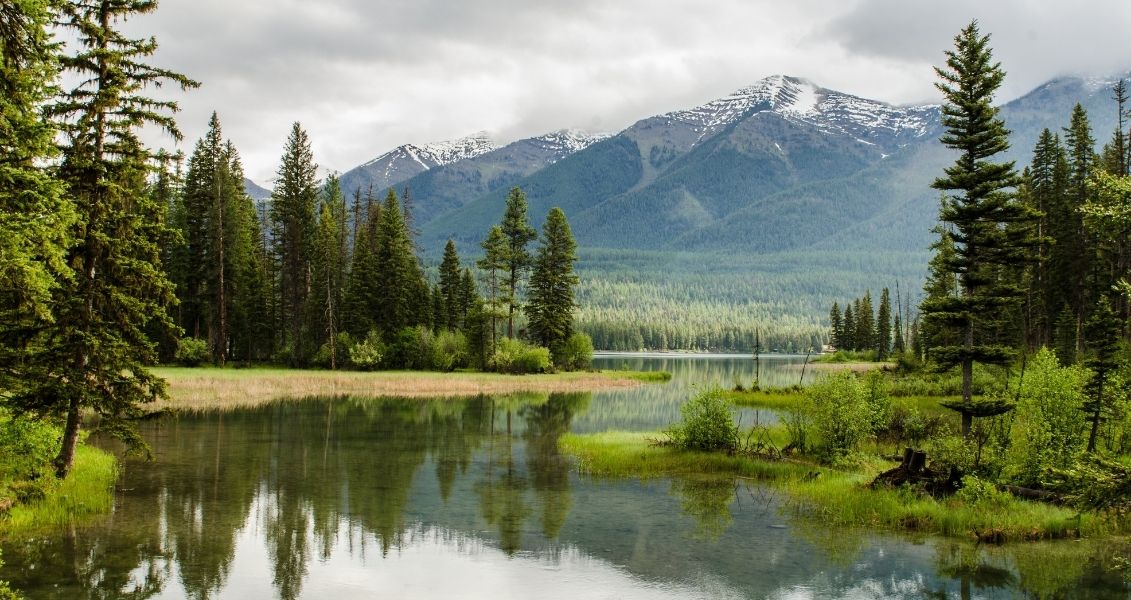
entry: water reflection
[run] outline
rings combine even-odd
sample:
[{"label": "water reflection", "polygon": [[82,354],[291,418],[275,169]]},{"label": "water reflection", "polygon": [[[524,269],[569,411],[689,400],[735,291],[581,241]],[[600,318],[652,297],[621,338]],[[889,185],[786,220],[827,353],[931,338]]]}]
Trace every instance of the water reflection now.
[{"label": "water reflection", "polygon": [[[145,424],[144,434],[154,448],[157,463],[126,462],[113,515],[87,528],[4,542],[5,577],[31,598],[368,598],[381,593],[396,597],[570,598],[595,596],[632,598],[901,597],[1126,597],[1128,588],[1109,568],[1112,548],[1083,543],[991,548],[828,529],[793,518],[787,497],[748,480],[694,478],[654,481],[603,481],[580,477],[556,446],[561,434],[594,425],[594,414],[611,408],[607,394],[519,394],[458,400],[401,400],[312,399],[226,413],[176,416]],[[673,385],[647,387],[620,409],[658,416],[654,403],[678,405],[695,373],[679,372]]]}]

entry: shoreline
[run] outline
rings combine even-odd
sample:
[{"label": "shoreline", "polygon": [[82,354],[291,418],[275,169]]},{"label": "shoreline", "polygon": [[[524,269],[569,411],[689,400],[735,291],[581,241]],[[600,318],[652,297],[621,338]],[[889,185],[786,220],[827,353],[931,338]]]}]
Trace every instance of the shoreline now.
[{"label": "shoreline", "polygon": [[346,395],[367,398],[390,397],[465,397],[483,394],[501,394],[523,392],[586,392],[639,387],[646,383],[630,371],[570,372],[553,374],[515,375],[476,372],[384,371],[369,372],[285,369],[281,368],[205,368],[157,367],[152,372],[168,382],[169,398],[145,406],[151,412],[184,410],[199,411],[218,409],[251,408],[283,399]]}]

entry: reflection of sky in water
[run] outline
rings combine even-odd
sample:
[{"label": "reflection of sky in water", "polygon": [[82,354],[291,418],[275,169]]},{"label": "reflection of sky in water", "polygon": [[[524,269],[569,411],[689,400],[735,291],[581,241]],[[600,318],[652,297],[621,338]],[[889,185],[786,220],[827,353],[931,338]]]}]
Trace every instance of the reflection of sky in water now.
[{"label": "reflection of sky in water", "polygon": [[[671,383],[596,394],[522,394],[470,400],[308,400],[226,413],[172,416],[141,426],[159,460],[154,463],[126,462],[114,514],[74,533],[4,540],[1,579],[10,579],[30,600],[117,597],[130,593],[132,598],[372,598],[1012,598],[1029,592],[1041,597],[1126,598],[1127,586],[1089,560],[1103,553],[1103,544],[1076,543],[996,548],[823,528],[796,515],[797,507],[779,491],[748,480],[708,478],[608,481],[581,476],[555,445],[562,432],[621,428],[658,429],[676,419],[695,382],[753,376],[750,358],[679,359],[631,357],[629,368],[670,370],[676,375]],[[764,360],[763,371],[801,375],[786,358]]]}]

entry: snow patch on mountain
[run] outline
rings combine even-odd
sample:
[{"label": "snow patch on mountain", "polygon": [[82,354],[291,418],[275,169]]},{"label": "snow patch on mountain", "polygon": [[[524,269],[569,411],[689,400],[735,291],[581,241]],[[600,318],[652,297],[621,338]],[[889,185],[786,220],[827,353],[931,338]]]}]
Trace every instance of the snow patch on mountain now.
[{"label": "snow patch on mountain", "polygon": [[805,79],[776,74],[721,98],[691,109],[673,112],[663,116],[670,120],[690,125],[702,140],[712,136],[727,126],[756,112],[770,111],[792,121],[811,124],[824,131],[850,134],[854,137],[870,137],[880,130],[897,137],[926,135],[937,116],[938,106],[899,107],[822,88]]},{"label": "snow patch on mountain", "polygon": [[534,137],[531,141],[540,145],[554,157],[550,162],[554,162],[583,149],[595,143],[613,136],[608,133],[593,133],[578,129],[564,129]]}]

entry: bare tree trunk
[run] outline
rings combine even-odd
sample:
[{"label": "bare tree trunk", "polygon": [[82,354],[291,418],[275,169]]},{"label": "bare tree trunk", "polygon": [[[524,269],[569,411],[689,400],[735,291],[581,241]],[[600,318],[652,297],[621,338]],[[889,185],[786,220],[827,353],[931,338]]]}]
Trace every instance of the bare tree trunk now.
[{"label": "bare tree trunk", "polygon": [[82,419],[79,398],[73,394],[69,400],[68,409],[61,450],[54,461],[55,471],[57,479],[64,479],[69,473],[73,466]]}]

